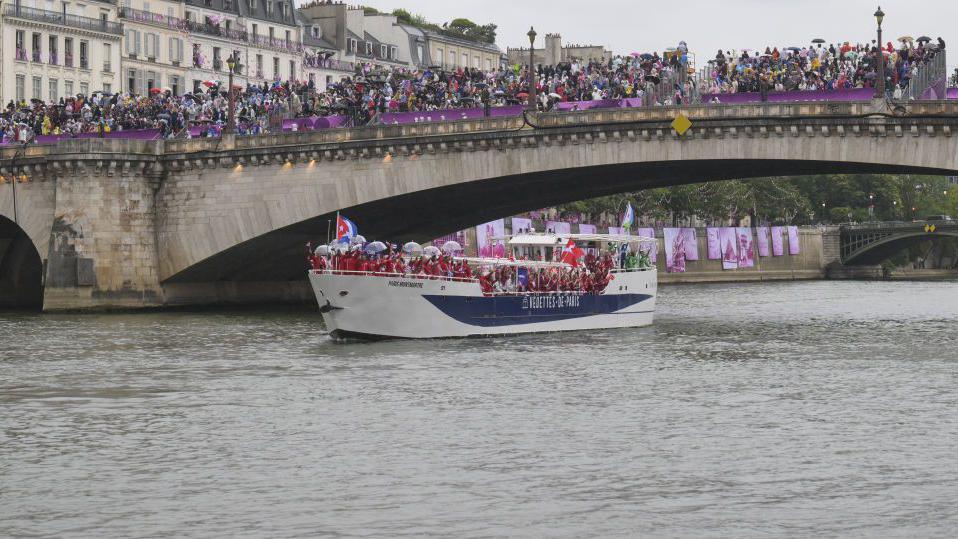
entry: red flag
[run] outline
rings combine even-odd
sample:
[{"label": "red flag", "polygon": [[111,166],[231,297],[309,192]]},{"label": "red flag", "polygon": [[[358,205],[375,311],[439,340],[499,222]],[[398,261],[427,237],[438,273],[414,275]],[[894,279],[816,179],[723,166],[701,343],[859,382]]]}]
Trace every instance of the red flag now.
[{"label": "red flag", "polygon": [[562,251],[561,258],[561,262],[568,264],[574,267],[578,267],[578,261],[584,254],[584,252],[581,248],[577,247],[574,240],[570,239],[566,246]]}]

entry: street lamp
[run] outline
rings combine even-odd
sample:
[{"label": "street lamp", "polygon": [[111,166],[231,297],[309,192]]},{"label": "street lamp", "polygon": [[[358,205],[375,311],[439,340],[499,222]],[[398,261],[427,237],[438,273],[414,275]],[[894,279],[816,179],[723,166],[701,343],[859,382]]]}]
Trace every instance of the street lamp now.
[{"label": "street lamp", "polygon": [[883,98],[885,97],[885,85],[884,62],[882,42],[882,23],[885,15],[880,6],[874,15],[877,22],[877,26],[878,72],[878,81],[876,97]]},{"label": "street lamp", "polygon": [[234,71],[237,65],[237,60],[235,50],[226,61],[229,70],[228,87],[228,97],[229,101],[228,120],[226,131],[226,133],[231,134],[235,133],[235,99],[233,87],[233,83]]},{"label": "street lamp", "polygon": [[535,112],[537,108],[536,105],[536,89],[535,82],[534,59],[534,45],[537,34],[533,27],[530,27],[530,31],[527,33],[530,43],[529,83],[528,107],[531,112]]}]

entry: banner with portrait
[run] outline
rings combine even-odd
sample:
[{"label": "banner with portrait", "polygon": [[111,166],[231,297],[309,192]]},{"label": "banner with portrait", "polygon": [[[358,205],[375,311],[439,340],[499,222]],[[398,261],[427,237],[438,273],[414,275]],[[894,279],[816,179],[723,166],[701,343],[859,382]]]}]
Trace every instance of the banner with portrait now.
[{"label": "banner with portrait", "polygon": [[801,250],[800,245],[800,239],[798,227],[794,226],[788,226],[787,229],[789,241],[789,255],[796,255],[800,254]]},{"label": "banner with portrait", "polygon": [[753,268],[755,264],[754,242],[751,227],[738,227],[736,230],[739,240],[738,249],[738,269],[749,268]]},{"label": "banner with portrait", "polygon": [[665,261],[666,271],[670,273],[684,273],[686,268],[687,255],[686,257],[687,248],[685,244],[687,237],[684,233],[683,229],[673,228],[664,228],[663,233],[665,252]]},{"label": "banner with portrait", "polygon": [[[640,250],[647,253],[650,259],[653,264],[657,263],[658,241],[642,242],[639,246]],[[641,237],[651,238],[655,238],[656,236],[654,228],[639,228],[636,232],[637,235]]]},{"label": "banner with portrait", "polygon": [[770,257],[770,240],[768,227],[763,227],[756,228],[757,236],[758,255],[762,257]]},{"label": "banner with portrait", "polygon": [[719,228],[706,228],[707,240],[707,254],[708,260],[721,260],[722,256],[719,239]]},{"label": "banner with portrait", "polygon": [[724,227],[719,229],[719,233],[718,237],[722,255],[723,270],[733,270],[738,268],[738,240],[735,228],[729,227]]},{"label": "banner with portrait", "polygon": [[773,256],[784,256],[783,233],[783,227],[772,227],[770,228],[772,251]]},{"label": "banner with portrait", "polygon": [[504,258],[506,254],[506,245],[503,239],[505,235],[504,219],[499,219],[476,227],[476,239],[478,256],[485,258]]},{"label": "banner with portrait", "polygon": [[695,228],[682,228],[681,231],[684,236],[685,256],[687,261],[697,261],[700,259]]}]

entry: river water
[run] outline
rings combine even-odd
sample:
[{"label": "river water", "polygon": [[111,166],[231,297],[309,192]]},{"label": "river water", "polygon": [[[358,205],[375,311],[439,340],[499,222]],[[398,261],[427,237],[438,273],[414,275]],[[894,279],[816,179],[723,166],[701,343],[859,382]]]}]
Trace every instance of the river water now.
[{"label": "river water", "polygon": [[0,536],[155,537],[190,536],[670,536],[955,535],[958,520],[958,283],[812,283],[662,287],[656,325],[648,329],[510,338],[341,345],[329,342],[316,312],[221,312],[112,315],[0,315]]}]

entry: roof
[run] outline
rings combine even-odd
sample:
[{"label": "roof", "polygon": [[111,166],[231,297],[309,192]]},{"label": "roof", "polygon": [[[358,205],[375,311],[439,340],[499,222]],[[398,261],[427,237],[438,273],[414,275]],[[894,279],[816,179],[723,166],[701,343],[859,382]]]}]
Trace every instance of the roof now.
[{"label": "roof", "polygon": [[488,43],[470,40],[463,38],[455,37],[429,30],[424,30],[424,33],[428,38],[469,47],[483,49],[489,52],[494,52],[499,53],[501,51],[497,45],[493,43]]},{"label": "roof", "polygon": [[[256,6],[255,10],[250,10],[249,0],[233,0],[233,3],[238,9],[240,16],[252,19],[290,26],[297,26],[296,6],[292,0],[253,0]],[[282,10],[276,5],[281,3],[287,5],[287,12],[289,16],[284,19]],[[271,14],[267,14],[266,3],[273,3],[273,9]],[[213,0],[214,3],[219,2],[223,2],[223,0]]]}]

